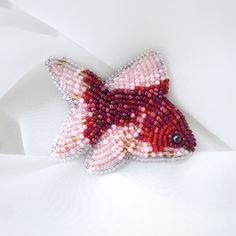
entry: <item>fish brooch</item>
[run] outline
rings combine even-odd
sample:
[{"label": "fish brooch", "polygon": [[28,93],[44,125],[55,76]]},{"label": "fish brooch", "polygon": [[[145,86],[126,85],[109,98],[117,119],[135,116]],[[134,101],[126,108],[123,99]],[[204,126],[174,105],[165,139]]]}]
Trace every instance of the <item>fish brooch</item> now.
[{"label": "fish brooch", "polygon": [[152,160],[170,160],[179,159],[193,152],[196,146],[196,140],[184,116],[176,106],[167,98],[169,83],[169,78],[165,64],[159,53],[155,51],[148,51],[148,52],[134,59],[115,73],[109,78],[104,80],[90,70],[85,69],[65,58],[51,58],[47,60],[46,65],[54,81],[66,100],[71,104],[72,108],[61,132],[59,135],[53,148],[53,153],[56,158],[64,160],[72,158],[82,152],[87,151],[87,157],[85,161],[85,165],[89,172],[104,173],[115,169],[130,160],[148,161]]}]

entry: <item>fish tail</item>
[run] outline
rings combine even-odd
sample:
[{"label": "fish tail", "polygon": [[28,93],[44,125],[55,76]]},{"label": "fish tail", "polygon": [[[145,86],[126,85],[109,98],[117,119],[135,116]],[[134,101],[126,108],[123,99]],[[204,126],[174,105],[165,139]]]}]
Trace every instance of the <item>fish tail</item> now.
[{"label": "fish tail", "polygon": [[75,108],[72,109],[56,142],[53,148],[53,153],[60,159],[64,159],[76,153],[87,146],[87,144],[92,144],[95,138],[97,138],[100,134],[99,132],[97,118],[99,121],[100,114],[102,114],[102,109],[101,105],[104,88],[104,82],[95,74],[89,70],[83,68],[64,58],[59,59],[55,58],[51,58],[47,60],[46,65],[54,81],[66,100],[75,105]]}]

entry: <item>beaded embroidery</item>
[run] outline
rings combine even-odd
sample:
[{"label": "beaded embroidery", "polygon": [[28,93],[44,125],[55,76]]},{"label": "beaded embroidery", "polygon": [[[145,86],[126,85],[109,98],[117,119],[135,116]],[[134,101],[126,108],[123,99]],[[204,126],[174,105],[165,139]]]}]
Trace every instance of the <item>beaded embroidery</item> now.
[{"label": "beaded embroidery", "polygon": [[53,78],[64,97],[72,106],[69,116],[53,148],[53,152],[56,157],[64,160],[72,157],[85,150],[89,150],[89,154],[85,161],[85,165],[88,170],[92,172],[105,172],[110,171],[124,163],[129,159],[134,159],[142,161],[155,160],[171,160],[181,158],[195,151],[196,141],[192,132],[184,116],[167,98],[169,79],[166,67],[159,53],[155,51],[150,51],[135,59],[119,70],[107,80],[103,80],[91,71],[83,68],[66,59],[51,58],[47,60],[46,64]]}]

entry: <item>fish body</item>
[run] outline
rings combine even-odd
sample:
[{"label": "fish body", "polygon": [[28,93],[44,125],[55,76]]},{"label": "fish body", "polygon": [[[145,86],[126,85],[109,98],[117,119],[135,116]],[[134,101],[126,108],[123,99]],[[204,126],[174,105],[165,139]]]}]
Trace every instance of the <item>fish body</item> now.
[{"label": "fish body", "polygon": [[169,78],[165,64],[159,53],[155,51],[150,51],[145,54],[135,59],[117,72],[108,80],[104,80],[89,70],[82,68],[66,59],[48,59],[47,64],[48,68],[55,82],[65,97],[72,105],[72,109],[63,129],[57,140],[53,153],[60,159],[66,159],[72,157],[82,150],[91,149],[86,161],[86,165],[87,169],[93,172],[104,172],[111,170],[127,161],[128,159],[145,160],[158,160],[179,158],[195,151],[196,141],[192,132],[183,114],[171,103],[167,97],[169,84]]}]

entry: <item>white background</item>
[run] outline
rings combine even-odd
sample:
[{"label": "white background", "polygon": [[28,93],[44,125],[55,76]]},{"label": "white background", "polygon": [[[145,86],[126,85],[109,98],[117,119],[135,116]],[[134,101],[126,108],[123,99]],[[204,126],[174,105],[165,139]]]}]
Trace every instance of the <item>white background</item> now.
[{"label": "white background", "polygon": [[[236,229],[234,222],[236,216],[235,191],[236,177],[236,145],[235,72],[236,50],[236,3],[232,0],[221,1],[217,0],[137,1],[102,1],[46,0],[36,1],[22,0],[14,1],[0,0],[0,52],[1,56],[0,105],[0,235],[128,235],[235,235]],[[69,107],[62,99],[43,66],[45,60],[50,56],[65,56],[71,58],[105,78],[128,61],[149,48],[159,49],[165,59],[171,78],[170,97],[186,115],[196,135],[198,143],[198,150],[190,159],[173,163],[144,163],[132,162],[122,169],[106,176],[91,176],[84,171],[82,159],[66,163],[56,163],[49,158],[51,144],[62,124]]]}]

